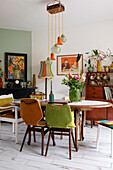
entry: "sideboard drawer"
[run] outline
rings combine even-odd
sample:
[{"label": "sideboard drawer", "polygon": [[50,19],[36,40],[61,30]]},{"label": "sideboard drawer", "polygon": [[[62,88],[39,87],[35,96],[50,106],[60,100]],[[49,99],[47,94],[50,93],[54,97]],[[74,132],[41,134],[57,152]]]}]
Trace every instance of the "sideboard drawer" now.
[{"label": "sideboard drawer", "polygon": [[103,100],[104,96],[103,87],[87,87],[87,92],[86,90],[87,95],[86,93],[87,97],[88,98],[100,98],[101,99],[102,98]]}]

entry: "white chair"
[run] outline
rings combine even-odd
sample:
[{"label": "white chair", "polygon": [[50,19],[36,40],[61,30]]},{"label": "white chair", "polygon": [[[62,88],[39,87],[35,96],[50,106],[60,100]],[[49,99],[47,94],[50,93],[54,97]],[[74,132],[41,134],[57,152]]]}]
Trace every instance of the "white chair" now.
[{"label": "white chair", "polygon": [[[1,125],[0,132],[0,136],[3,135],[14,137],[15,137],[16,141],[17,144],[18,142],[18,125],[24,121],[20,118],[18,118],[18,108],[17,106],[13,106],[9,103],[12,101],[13,101],[13,95],[11,94],[7,95],[4,95],[0,96],[0,127]],[[2,122],[1,124],[2,120],[4,122],[9,122],[13,124],[13,133],[11,132],[10,134],[9,131],[7,132],[2,129]]]},{"label": "white chair", "polygon": [[98,124],[97,135],[97,139],[96,144],[97,150],[99,145],[99,140],[101,127],[108,128],[111,130],[111,156],[113,159],[113,120],[99,120],[101,121],[96,121],[96,123]]}]

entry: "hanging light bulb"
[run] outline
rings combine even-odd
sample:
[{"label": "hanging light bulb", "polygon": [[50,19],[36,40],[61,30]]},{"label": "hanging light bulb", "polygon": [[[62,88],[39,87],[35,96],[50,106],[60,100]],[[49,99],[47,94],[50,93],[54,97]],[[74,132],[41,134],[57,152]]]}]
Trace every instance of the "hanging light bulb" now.
[{"label": "hanging light bulb", "polygon": [[55,60],[54,53],[51,53],[51,60]]},{"label": "hanging light bulb", "polygon": [[65,35],[63,34],[62,33],[61,38],[62,43],[65,43],[66,41],[67,40]]},{"label": "hanging light bulb", "polygon": [[65,35],[63,33],[63,11],[62,14],[62,32],[61,39],[62,43],[65,43],[67,39]]},{"label": "hanging light bulb", "polygon": [[61,48],[55,44],[51,49],[52,53],[60,54],[59,53],[61,52]]}]

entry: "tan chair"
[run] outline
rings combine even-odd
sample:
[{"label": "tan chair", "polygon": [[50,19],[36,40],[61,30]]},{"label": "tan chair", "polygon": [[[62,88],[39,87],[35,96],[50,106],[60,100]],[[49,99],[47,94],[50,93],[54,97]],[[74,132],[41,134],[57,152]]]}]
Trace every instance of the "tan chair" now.
[{"label": "tan chair", "polygon": [[22,118],[27,126],[27,131],[26,129],[25,135],[23,139],[22,146],[21,144],[20,152],[22,151],[24,144],[27,134],[29,134],[29,138],[28,145],[30,145],[31,139],[31,131],[33,131],[34,137],[34,142],[36,141],[35,138],[35,132],[40,132],[42,136],[42,142],[41,153],[43,156],[44,146],[44,135],[48,132],[48,128],[46,126],[46,122],[47,121],[43,120],[43,115],[40,104],[38,100],[34,99],[24,98],[26,99],[21,99],[20,106],[20,114]]}]

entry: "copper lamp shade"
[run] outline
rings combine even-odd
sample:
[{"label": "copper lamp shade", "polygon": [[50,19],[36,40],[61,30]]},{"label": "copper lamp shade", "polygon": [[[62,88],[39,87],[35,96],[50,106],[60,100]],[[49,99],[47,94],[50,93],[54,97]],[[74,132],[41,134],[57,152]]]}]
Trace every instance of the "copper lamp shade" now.
[{"label": "copper lamp shade", "polygon": [[62,40],[60,36],[58,37],[58,41],[56,45],[63,45],[62,42]]},{"label": "copper lamp shade", "polygon": [[51,60],[55,60],[54,53],[51,53]]}]

